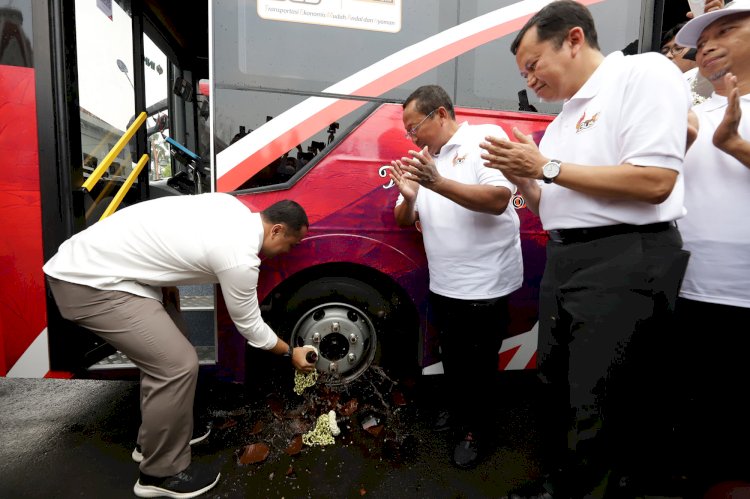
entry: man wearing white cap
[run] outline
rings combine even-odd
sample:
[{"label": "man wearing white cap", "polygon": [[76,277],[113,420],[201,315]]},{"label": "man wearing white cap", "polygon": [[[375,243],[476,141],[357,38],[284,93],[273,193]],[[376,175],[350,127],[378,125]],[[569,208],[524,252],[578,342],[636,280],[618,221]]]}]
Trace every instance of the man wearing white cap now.
[{"label": "man wearing white cap", "polygon": [[695,486],[707,486],[719,480],[736,479],[750,480],[750,430],[745,413],[738,404],[745,395],[750,378],[746,365],[746,357],[750,347],[750,223],[747,217],[750,211],[750,58],[750,0],[738,0],[721,9],[699,16],[687,23],[676,35],[678,45],[697,48],[696,58],[701,74],[713,83],[714,92],[708,100],[693,109],[699,120],[698,137],[685,157],[684,168],[686,216],[679,221],[685,247],[692,253],[676,307],[680,326],[676,331],[677,358],[685,368],[676,370],[678,385],[689,391],[693,401],[677,410],[693,419],[682,423],[687,433],[681,440],[685,446],[683,454],[698,481]]}]

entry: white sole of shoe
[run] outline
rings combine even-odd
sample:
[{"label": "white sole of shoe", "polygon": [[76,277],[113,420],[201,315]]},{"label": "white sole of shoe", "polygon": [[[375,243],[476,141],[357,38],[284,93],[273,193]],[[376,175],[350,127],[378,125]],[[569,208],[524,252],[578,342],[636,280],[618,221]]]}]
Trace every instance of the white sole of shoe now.
[{"label": "white sole of shoe", "polygon": [[[139,463],[143,461],[143,454],[139,451],[137,447],[132,450],[131,457],[134,462]],[[193,445],[203,441],[210,435],[211,429],[209,428],[206,433],[190,440],[189,445]]]},{"label": "white sole of shoe", "polygon": [[133,487],[134,494],[138,497],[145,498],[166,497],[180,499],[189,499],[205,493],[216,485],[220,478],[220,472],[212,483],[198,490],[194,491],[181,493],[154,486],[142,485],[139,479]]},{"label": "white sole of shoe", "polygon": [[196,444],[203,441],[204,440],[209,436],[211,432],[211,428],[208,428],[206,432],[202,435],[194,438],[190,440],[189,444],[192,445]]}]

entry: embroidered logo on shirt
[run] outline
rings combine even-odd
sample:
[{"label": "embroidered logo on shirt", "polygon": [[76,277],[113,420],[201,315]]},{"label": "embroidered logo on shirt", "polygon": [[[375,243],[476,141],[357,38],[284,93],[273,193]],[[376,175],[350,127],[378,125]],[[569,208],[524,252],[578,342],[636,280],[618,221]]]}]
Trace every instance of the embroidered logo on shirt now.
[{"label": "embroidered logo on shirt", "polygon": [[586,119],[586,112],[584,112],[576,124],[576,133],[589,129],[594,127],[598,118],[600,114],[598,112],[592,116],[588,119]]},{"label": "embroidered logo on shirt", "polygon": [[465,160],[467,156],[467,154],[462,154],[464,155],[460,156],[456,153],[452,160],[452,164],[454,167],[458,165],[461,165]]}]

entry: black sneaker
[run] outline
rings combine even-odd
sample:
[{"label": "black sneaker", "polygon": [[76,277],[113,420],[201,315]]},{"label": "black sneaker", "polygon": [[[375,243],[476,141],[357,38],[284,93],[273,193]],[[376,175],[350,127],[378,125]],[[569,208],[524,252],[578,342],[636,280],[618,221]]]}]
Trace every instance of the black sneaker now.
[{"label": "black sneaker", "polygon": [[[203,441],[210,435],[212,427],[212,423],[210,422],[203,425],[195,427],[193,433],[193,437],[188,444],[193,445]],[[131,457],[135,462],[139,463],[143,461],[143,457],[141,445],[137,443],[131,455]]]},{"label": "black sneaker", "polygon": [[459,441],[454,450],[453,457],[453,464],[460,468],[467,469],[473,468],[477,464],[479,457],[479,445],[475,436],[469,431],[463,439]]},{"label": "black sneaker", "polygon": [[541,479],[539,480],[530,482],[523,485],[510,491],[507,495],[502,497],[501,499],[552,499],[559,496],[553,496],[554,492],[554,488],[550,483]]},{"label": "black sneaker", "polygon": [[209,490],[219,482],[220,474],[199,468],[193,463],[181,472],[169,477],[154,477],[141,473],[139,479],[133,487],[133,491],[136,496],[144,498],[165,497],[184,499],[193,498]]}]

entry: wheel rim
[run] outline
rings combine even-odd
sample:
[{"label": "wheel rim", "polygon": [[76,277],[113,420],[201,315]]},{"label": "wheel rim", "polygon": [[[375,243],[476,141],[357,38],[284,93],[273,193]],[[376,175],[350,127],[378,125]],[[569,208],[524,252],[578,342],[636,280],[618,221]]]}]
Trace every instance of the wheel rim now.
[{"label": "wheel rim", "polygon": [[295,346],[311,345],[318,349],[319,355],[316,365],[317,370],[335,375],[344,383],[353,380],[364,372],[371,364],[376,353],[377,337],[375,327],[367,315],[358,308],[346,303],[327,303],[315,307],[306,312],[295,325],[291,339]]}]

